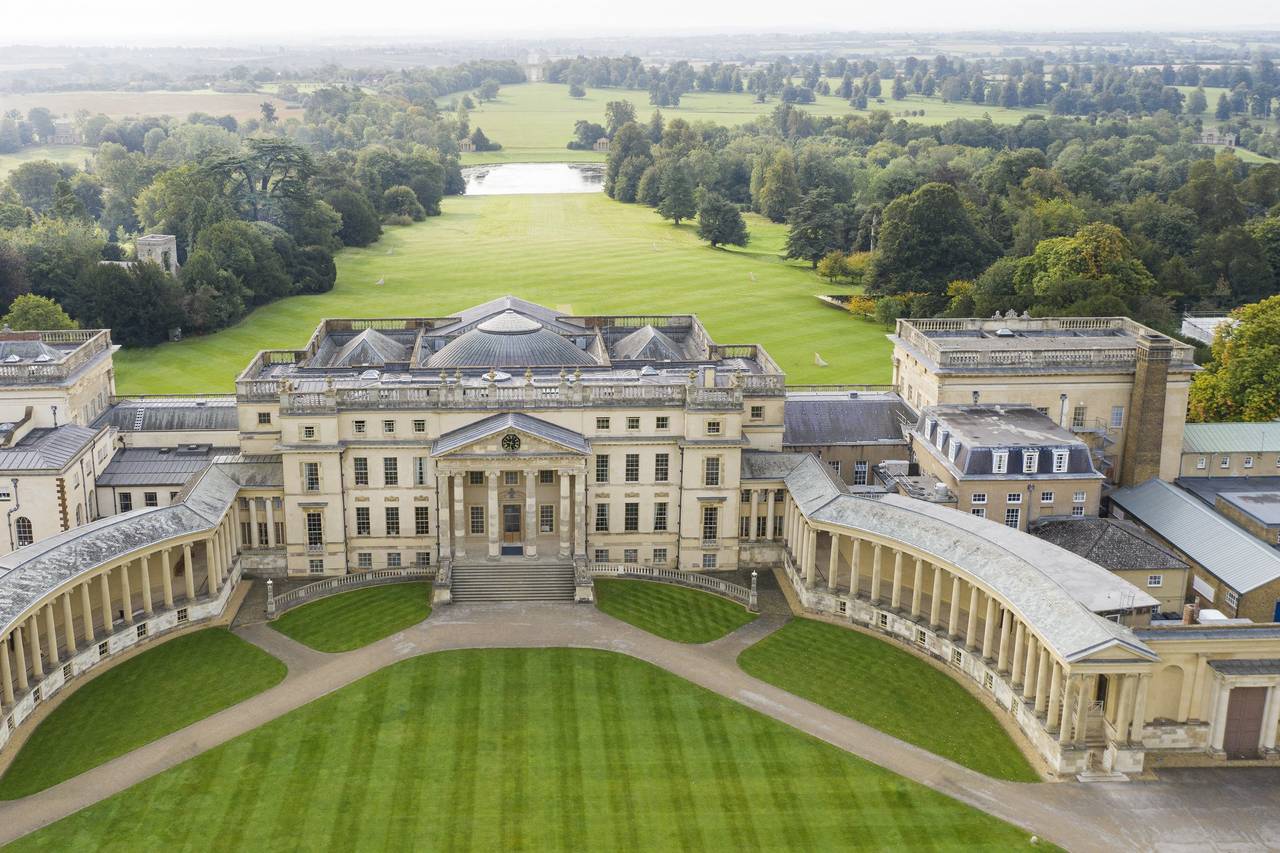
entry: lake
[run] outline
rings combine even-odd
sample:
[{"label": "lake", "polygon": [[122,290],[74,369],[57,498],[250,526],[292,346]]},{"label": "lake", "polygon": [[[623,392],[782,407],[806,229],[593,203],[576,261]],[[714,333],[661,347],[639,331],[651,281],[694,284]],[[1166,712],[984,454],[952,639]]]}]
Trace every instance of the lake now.
[{"label": "lake", "polygon": [[603,187],[604,165],[596,163],[506,163],[464,167],[462,171],[468,195],[553,194],[601,192]]}]

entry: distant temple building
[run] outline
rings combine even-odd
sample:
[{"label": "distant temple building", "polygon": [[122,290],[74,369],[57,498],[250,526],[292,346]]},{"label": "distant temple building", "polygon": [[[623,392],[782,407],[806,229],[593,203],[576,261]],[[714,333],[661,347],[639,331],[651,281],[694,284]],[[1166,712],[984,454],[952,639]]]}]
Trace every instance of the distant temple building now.
[{"label": "distant temple building", "polygon": [[1201,132],[1197,140],[1198,144],[1214,146],[1223,146],[1229,148],[1234,148],[1237,144],[1237,138],[1235,134],[1225,133],[1213,128],[1209,128]]},{"label": "distant temple building", "polygon": [[83,145],[83,137],[72,122],[65,120],[54,120],[54,134],[47,140],[50,145]]}]

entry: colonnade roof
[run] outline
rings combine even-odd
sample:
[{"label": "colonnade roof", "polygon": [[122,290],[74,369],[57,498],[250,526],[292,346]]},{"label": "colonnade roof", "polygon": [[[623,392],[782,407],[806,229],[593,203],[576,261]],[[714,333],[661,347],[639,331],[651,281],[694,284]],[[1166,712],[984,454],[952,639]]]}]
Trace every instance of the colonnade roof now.
[{"label": "colonnade roof", "polygon": [[958,568],[991,591],[1018,615],[1067,663],[1080,660],[1117,645],[1138,656],[1154,660],[1157,656],[1127,628],[1097,614],[1101,612],[1156,606],[1157,600],[1105,569],[1070,552],[1008,527],[946,507],[897,495],[858,495],[846,493],[825,464],[809,455],[784,476],[785,485],[802,512],[811,521],[850,529],[850,534],[876,536]]},{"label": "colonnade roof", "polygon": [[14,551],[0,559],[0,635],[7,633],[13,623],[44,596],[80,575],[85,574],[124,555],[186,535],[207,531],[217,525],[235,498],[240,486],[236,480],[215,466],[209,466],[178,501],[167,507],[141,509],[102,518]]}]

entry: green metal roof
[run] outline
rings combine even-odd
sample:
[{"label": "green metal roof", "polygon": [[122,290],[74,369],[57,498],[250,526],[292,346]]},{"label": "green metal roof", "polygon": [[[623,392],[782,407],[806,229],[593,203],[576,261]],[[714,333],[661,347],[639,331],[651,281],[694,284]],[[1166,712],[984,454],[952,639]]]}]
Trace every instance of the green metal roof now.
[{"label": "green metal roof", "polygon": [[1275,452],[1280,451],[1280,422],[1270,422],[1228,423],[1187,423],[1184,430],[1183,453]]}]

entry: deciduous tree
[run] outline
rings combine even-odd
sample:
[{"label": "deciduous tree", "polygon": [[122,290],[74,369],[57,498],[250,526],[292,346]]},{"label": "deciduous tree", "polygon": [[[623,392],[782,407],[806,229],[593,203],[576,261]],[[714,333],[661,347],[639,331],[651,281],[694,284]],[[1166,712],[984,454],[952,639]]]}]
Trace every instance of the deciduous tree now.
[{"label": "deciduous tree", "polygon": [[1212,347],[1212,358],[1195,378],[1190,392],[1189,415],[1193,421],[1270,421],[1280,417],[1280,329],[1280,296],[1272,296],[1262,301],[1239,309],[1235,315],[1237,323],[1220,325]]}]

